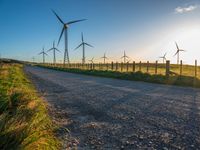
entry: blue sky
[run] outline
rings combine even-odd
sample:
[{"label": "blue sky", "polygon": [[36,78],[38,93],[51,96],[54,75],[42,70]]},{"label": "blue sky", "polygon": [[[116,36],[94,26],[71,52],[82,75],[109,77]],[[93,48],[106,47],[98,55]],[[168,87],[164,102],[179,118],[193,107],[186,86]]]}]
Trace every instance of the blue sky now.
[{"label": "blue sky", "polygon": [[[73,24],[69,29],[69,52],[71,61],[81,61],[82,52],[81,49],[74,51],[73,49],[80,43],[81,37],[81,32],[83,32],[86,41],[94,46],[94,48],[86,48],[86,59],[94,57],[97,62],[102,61],[100,58],[105,51],[110,60],[119,61],[124,50],[126,50],[127,55],[131,57],[131,60],[154,61],[160,56],[167,52],[167,57],[174,63],[177,58],[172,56],[176,52],[174,41],[177,41],[180,47],[187,50],[181,57],[185,63],[193,63],[193,59],[200,59],[200,45],[197,39],[200,39],[200,0],[112,0],[27,0],[0,0],[0,26],[0,52],[2,56],[17,59],[30,60],[34,56],[37,61],[41,61],[41,56],[38,55],[44,45],[47,51],[51,47],[54,40],[58,40],[62,27],[60,23],[51,11],[53,8],[65,22],[76,19],[89,19],[81,23]],[[58,61],[63,59],[64,44],[63,37],[58,48],[63,52],[58,55]],[[50,52],[47,60],[52,62],[52,55]]]}]

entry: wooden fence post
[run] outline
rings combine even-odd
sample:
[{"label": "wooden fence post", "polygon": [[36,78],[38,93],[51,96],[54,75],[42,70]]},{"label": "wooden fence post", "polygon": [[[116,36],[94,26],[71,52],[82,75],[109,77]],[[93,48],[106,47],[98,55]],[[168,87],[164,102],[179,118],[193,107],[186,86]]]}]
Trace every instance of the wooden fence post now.
[{"label": "wooden fence post", "polygon": [[118,71],[118,62],[116,62],[116,71]]},{"label": "wooden fence post", "polygon": [[195,60],[195,77],[197,77],[197,60]]},{"label": "wooden fence post", "polygon": [[158,61],[156,61],[155,66],[155,74],[157,74],[158,65]]},{"label": "wooden fence post", "polygon": [[93,68],[93,63],[91,63],[90,66],[90,70],[94,69]]},{"label": "wooden fence post", "polygon": [[98,70],[102,70],[100,68],[100,61],[99,63]]},{"label": "wooden fence post", "polygon": [[133,61],[132,70],[134,73],[135,71],[135,61]]},{"label": "wooden fence post", "polygon": [[166,62],[166,76],[169,77],[170,73],[170,61],[168,59]]},{"label": "wooden fence post", "polygon": [[109,68],[108,65],[110,64],[106,63],[106,68],[107,72]]},{"label": "wooden fence post", "polygon": [[180,62],[180,75],[182,75],[182,66],[183,68],[182,59]]},{"label": "wooden fence post", "polygon": [[95,63],[93,63],[93,70],[95,70]]},{"label": "wooden fence post", "polygon": [[126,65],[126,70],[128,73],[129,69],[129,62],[127,62]]},{"label": "wooden fence post", "polygon": [[147,74],[149,71],[149,61],[147,61]]},{"label": "wooden fence post", "polygon": [[112,60],[111,67],[112,72],[113,70],[113,66],[114,68],[113,62]]},{"label": "wooden fence post", "polygon": [[139,70],[141,73],[141,60],[139,63]]}]

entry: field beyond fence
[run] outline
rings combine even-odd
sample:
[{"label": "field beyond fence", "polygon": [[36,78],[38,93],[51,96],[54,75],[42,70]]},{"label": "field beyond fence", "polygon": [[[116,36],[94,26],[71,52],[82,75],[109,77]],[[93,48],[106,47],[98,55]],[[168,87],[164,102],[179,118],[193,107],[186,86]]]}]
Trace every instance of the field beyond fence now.
[{"label": "field beyond fence", "polygon": [[91,70],[109,71],[124,72],[138,72],[147,73],[153,75],[167,75],[171,76],[175,75],[186,76],[195,77],[200,79],[200,66],[197,66],[197,61],[194,62],[194,65],[184,65],[181,60],[180,63],[181,64],[170,64],[170,62],[162,63],[158,63],[157,61],[153,63],[148,61],[147,62],[143,62],[139,61],[141,62],[123,63],[114,62],[108,63],[104,63],[106,64],[100,63],[88,63],[84,64],[78,63],[65,64],[65,66],[62,65],[64,64],[53,64],[47,63],[49,64],[43,64],[44,66],[48,66],[64,68],[72,69]]},{"label": "field beyond fence", "polygon": [[62,65],[64,64],[39,64],[39,66],[45,67],[53,69],[76,73],[99,76],[115,78],[129,80],[143,81],[147,82],[164,84],[175,85],[185,86],[196,87],[200,87],[200,67],[198,66],[197,65],[197,61],[195,61],[195,65],[183,65],[182,61],[180,61],[180,64],[172,64],[168,61],[165,63],[158,63],[157,61],[154,63],[147,62],[145,63],[141,62],[137,63],[133,62],[131,63],[114,63],[114,62],[102,64],[103,63],[88,63],[84,64],[78,63],[65,64],[65,66]]}]

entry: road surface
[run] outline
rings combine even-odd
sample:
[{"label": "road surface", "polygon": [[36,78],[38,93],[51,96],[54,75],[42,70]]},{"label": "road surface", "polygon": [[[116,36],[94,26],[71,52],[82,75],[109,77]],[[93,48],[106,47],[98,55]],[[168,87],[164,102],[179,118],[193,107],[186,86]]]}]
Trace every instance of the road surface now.
[{"label": "road surface", "polygon": [[200,149],[200,89],[187,88],[183,87],[170,86],[140,82],[128,81],[113,79],[89,76],[58,71],[36,67],[26,66],[25,70],[38,90],[51,107],[51,116],[64,127],[70,130],[67,133],[62,127],[58,135],[64,139],[65,139],[65,148],[69,149],[75,147],[79,149],[148,149]]}]

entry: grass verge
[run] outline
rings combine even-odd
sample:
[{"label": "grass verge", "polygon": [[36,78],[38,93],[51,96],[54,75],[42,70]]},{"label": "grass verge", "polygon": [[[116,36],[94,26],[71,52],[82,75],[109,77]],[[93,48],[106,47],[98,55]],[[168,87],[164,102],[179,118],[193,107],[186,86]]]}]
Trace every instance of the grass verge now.
[{"label": "grass verge", "polygon": [[53,150],[60,149],[61,144],[56,138],[54,134],[56,127],[52,122],[52,121],[48,115],[46,104],[39,98],[36,91],[24,74],[23,71],[23,66],[18,64],[3,64],[0,69],[0,149],[19,149],[30,150],[51,149]]},{"label": "grass verge", "polygon": [[164,75],[159,74],[155,75],[147,74],[149,73],[135,72],[123,72],[111,71],[93,70],[87,70],[67,68],[55,67],[50,66],[46,66],[38,65],[41,67],[57,70],[69,72],[74,73],[89,75],[96,76],[112,78],[127,80],[140,81],[148,82],[152,83],[165,84],[170,85],[187,86],[191,87],[200,88],[200,80],[197,78],[189,76],[185,76],[175,75],[168,77],[167,77]]}]

